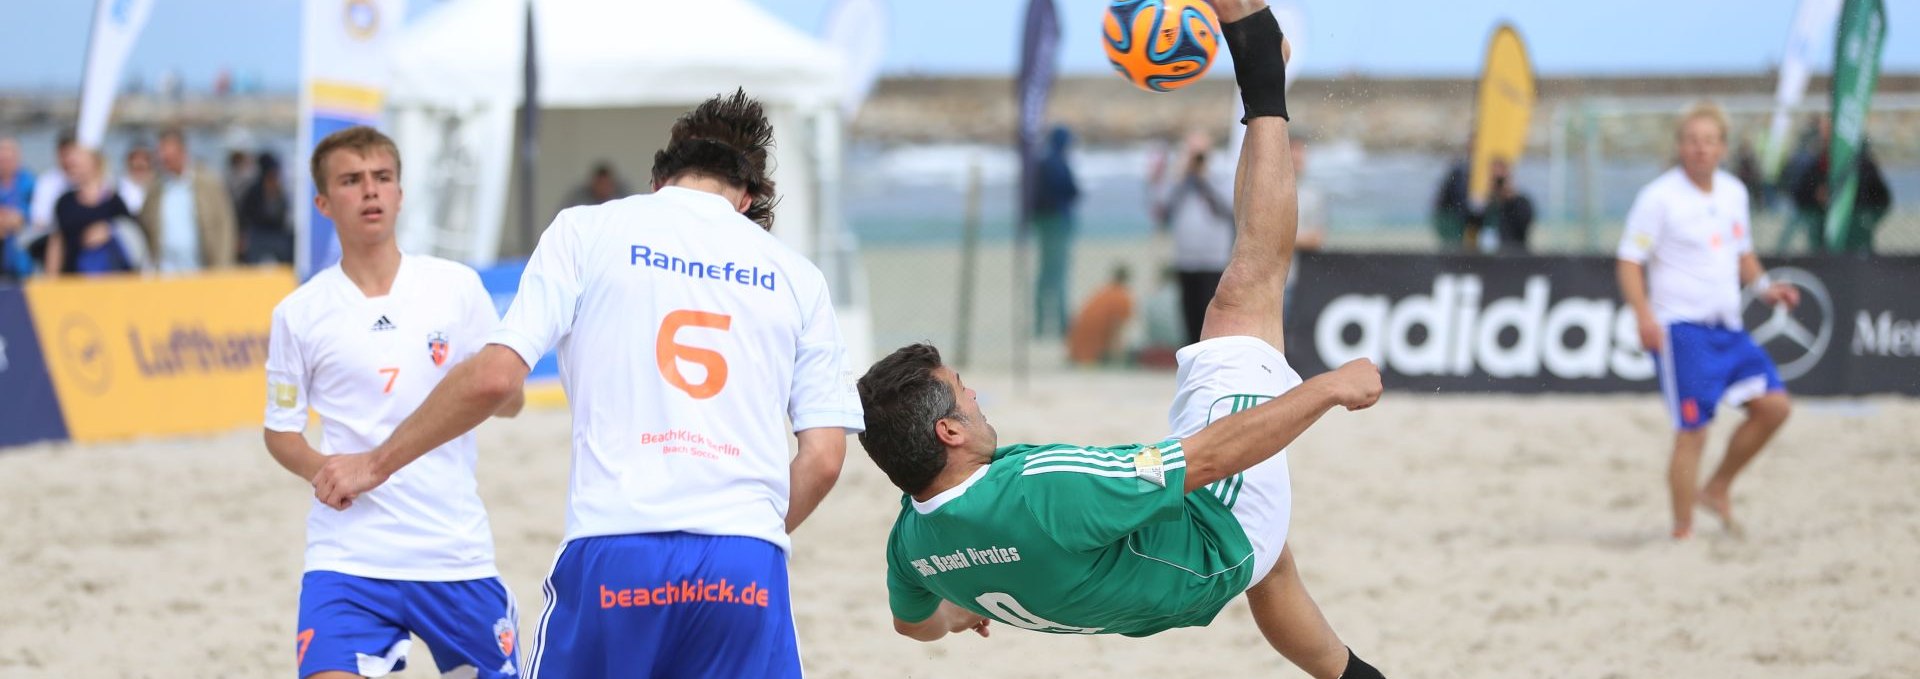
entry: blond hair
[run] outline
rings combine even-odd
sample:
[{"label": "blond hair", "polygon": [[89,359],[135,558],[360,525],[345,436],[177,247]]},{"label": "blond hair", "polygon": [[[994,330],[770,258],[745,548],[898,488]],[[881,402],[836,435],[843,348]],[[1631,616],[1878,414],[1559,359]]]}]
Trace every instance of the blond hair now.
[{"label": "blond hair", "polygon": [[340,150],[351,150],[363,157],[377,151],[386,151],[394,160],[396,181],[401,173],[401,160],[397,146],[392,139],[372,127],[364,126],[355,126],[329,134],[315,146],[310,159],[310,168],[314,184],[322,194],[326,191],[325,160],[334,152]]},{"label": "blond hair", "polygon": [[1708,120],[1714,123],[1720,131],[1721,141],[1726,142],[1730,136],[1730,125],[1728,117],[1723,108],[1711,101],[1704,100],[1694,104],[1683,112],[1675,127],[1675,133],[1676,141],[1683,134],[1687,125],[1696,120]]}]

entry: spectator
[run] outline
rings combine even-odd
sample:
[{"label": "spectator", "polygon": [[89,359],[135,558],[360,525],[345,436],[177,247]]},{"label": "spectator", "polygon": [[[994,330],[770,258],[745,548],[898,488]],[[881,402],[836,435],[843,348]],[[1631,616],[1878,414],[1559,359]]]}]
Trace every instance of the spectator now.
[{"label": "spectator", "polygon": [[133,267],[115,233],[113,220],[134,217],[118,193],[109,189],[101,154],[97,151],[76,146],[67,152],[74,157],[66,163],[72,188],[56,201],[55,214],[56,229],[49,235],[46,250],[47,272],[51,278],[67,273],[87,275],[132,271]]},{"label": "spectator", "polygon": [[35,182],[33,173],[21,165],[20,150],[17,140],[12,137],[0,137],[0,282],[16,281],[27,277],[32,271],[32,263],[26,252],[26,230]]},{"label": "spectator", "polygon": [[139,213],[144,205],[146,187],[152,183],[155,178],[150,150],[143,143],[137,143],[128,150],[123,162],[123,173],[117,185],[117,192],[132,212]]},{"label": "spectator", "polygon": [[[1433,203],[1432,222],[1442,251],[1456,251],[1471,247],[1470,239],[1479,231],[1478,216],[1474,214],[1469,202],[1470,163],[1468,158],[1459,158],[1451,165],[1440,186]],[[1471,139],[1467,147],[1471,149]]]},{"label": "spectator", "polygon": [[76,147],[76,133],[71,129],[66,129],[57,136],[54,158],[55,167],[37,175],[31,200],[25,240],[33,251],[43,251],[45,244],[44,239],[51,233],[54,222],[54,206],[60,196],[69,190],[67,176],[69,159],[75,157],[69,152]]},{"label": "spectator", "polygon": [[1234,229],[1230,194],[1216,189],[1208,173],[1208,148],[1210,141],[1205,135],[1197,134],[1189,138],[1185,160],[1178,175],[1167,189],[1156,211],[1155,219],[1163,229],[1171,229],[1173,242],[1173,265],[1178,272],[1182,314],[1185,321],[1186,344],[1196,343],[1206,308],[1212,298],[1231,253],[1234,240]]},{"label": "spectator", "polygon": [[1128,271],[1124,265],[1116,267],[1109,283],[1091,296],[1075,319],[1067,337],[1069,358],[1075,365],[1090,365],[1112,362],[1123,357],[1122,332],[1133,311],[1133,299],[1127,287]]},{"label": "spectator", "polygon": [[290,205],[277,156],[264,152],[257,157],[258,176],[242,197],[237,217],[242,227],[240,260],[247,264],[289,263],[293,261],[294,236],[290,218]]},{"label": "spectator", "polygon": [[1749,209],[1753,212],[1759,212],[1771,205],[1772,188],[1764,180],[1757,155],[1750,141],[1743,138],[1739,143],[1734,155],[1733,168],[1733,175],[1749,188]]},{"label": "spectator", "polygon": [[235,149],[228,152],[226,162],[226,172],[224,184],[234,204],[237,205],[255,179],[256,170],[253,158],[246,151]]},{"label": "spectator", "polygon": [[[1488,249],[1507,254],[1524,254],[1529,251],[1528,240],[1535,213],[1530,197],[1518,190],[1512,178],[1510,165],[1505,158],[1493,158],[1489,165],[1490,185],[1490,199],[1479,220],[1488,235],[1483,237],[1483,251]],[[1494,244],[1494,248],[1484,248],[1484,241],[1491,239]]]},{"label": "spectator", "polygon": [[[1793,164],[1790,187],[1796,210],[1793,226],[1807,233],[1812,251],[1823,253],[1829,251],[1829,241],[1825,230],[1830,199],[1828,182],[1831,162],[1831,121],[1826,115],[1818,119],[1813,147],[1803,150]],[[1858,157],[1858,181],[1853,213],[1840,251],[1863,254],[1872,252],[1874,232],[1891,207],[1891,192],[1878,165],[1872,147],[1863,140]]]},{"label": "spectator", "polygon": [[1072,241],[1076,231],[1075,208],[1081,194],[1068,158],[1073,135],[1065,127],[1057,126],[1051,131],[1048,147],[1039,162],[1034,199],[1033,224],[1039,243],[1039,267],[1035,290],[1035,316],[1034,337],[1066,335],[1068,327],[1067,284],[1070,269]]},{"label": "spectator", "polygon": [[150,260],[162,271],[181,272],[226,268],[235,264],[237,232],[232,200],[220,180],[202,165],[190,161],[181,129],[169,128],[160,134],[158,148],[162,174],[149,189],[139,220],[145,230]]},{"label": "spectator", "polygon": [[603,160],[595,164],[588,179],[569,193],[561,209],[572,207],[597,205],[630,195],[627,185],[618,177],[613,166],[608,162]]}]

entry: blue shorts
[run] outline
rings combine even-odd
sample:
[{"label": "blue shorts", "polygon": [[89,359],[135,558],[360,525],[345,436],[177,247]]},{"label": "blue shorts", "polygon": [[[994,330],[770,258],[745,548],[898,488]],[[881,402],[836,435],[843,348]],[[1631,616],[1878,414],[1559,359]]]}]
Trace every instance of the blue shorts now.
[{"label": "blue shorts", "polygon": [[776,545],[756,538],[700,535],[678,532],[579,538],[563,547],[545,587],[548,601],[529,666],[528,678],[570,679],[616,677],[671,679],[717,677],[793,678],[802,676],[789,596],[786,553]]},{"label": "blue shorts", "polygon": [[426,582],[372,579],[328,571],[309,571],[303,576],[295,651],[300,678],[324,671],[342,671],[375,678],[405,668],[412,634],[424,640],[443,674],[465,666],[473,666],[479,678],[518,677],[517,612],[511,595],[498,578],[443,582]]},{"label": "blue shorts", "polygon": [[1668,325],[1664,351],[1658,353],[1656,365],[1663,394],[1678,429],[1685,431],[1701,428],[1712,420],[1718,404],[1723,400],[1739,405],[1770,392],[1784,391],[1785,385],[1770,357],[1743,330],[1680,322]]}]

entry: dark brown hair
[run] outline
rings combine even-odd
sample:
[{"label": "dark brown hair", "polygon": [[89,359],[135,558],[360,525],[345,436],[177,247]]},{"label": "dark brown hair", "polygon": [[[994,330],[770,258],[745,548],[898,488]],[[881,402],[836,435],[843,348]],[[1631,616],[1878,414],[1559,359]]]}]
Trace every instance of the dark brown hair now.
[{"label": "dark brown hair", "polygon": [[957,416],[957,402],[953,388],[935,373],[943,365],[939,351],[930,344],[921,343],[902,347],[874,365],[857,381],[857,390],[863,406],[866,429],[857,436],[869,456],[897,487],[908,494],[924,490],[944,469],[946,464],[946,446],[938,437],[935,426],[940,419]]},{"label": "dark brown hair", "polygon": [[656,153],[651,177],[656,185],[664,185],[685,174],[704,175],[743,188],[751,201],[744,215],[770,231],[773,223],[773,209],[776,204],[775,186],[768,169],[769,151],[773,144],[773,130],[761,104],[738,89],[731,95],[715,96],[679,118],[674,124],[668,146]]}]

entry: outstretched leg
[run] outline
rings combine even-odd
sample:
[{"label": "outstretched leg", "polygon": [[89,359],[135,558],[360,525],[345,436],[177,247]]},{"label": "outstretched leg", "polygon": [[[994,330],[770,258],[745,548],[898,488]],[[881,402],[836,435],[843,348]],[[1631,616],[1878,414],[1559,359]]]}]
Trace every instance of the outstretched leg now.
[{"label": "outstretched leg", "polygon": [[1236,173],[1234,199],[1236,239],[1230,259],[1207,310],[1199,339],[1243,335],[1257,337],[1284,352],[1282,304],[1297,228],[1297,199],[1287,120],[1279,117],[1257,117],[1249,120]]}]

